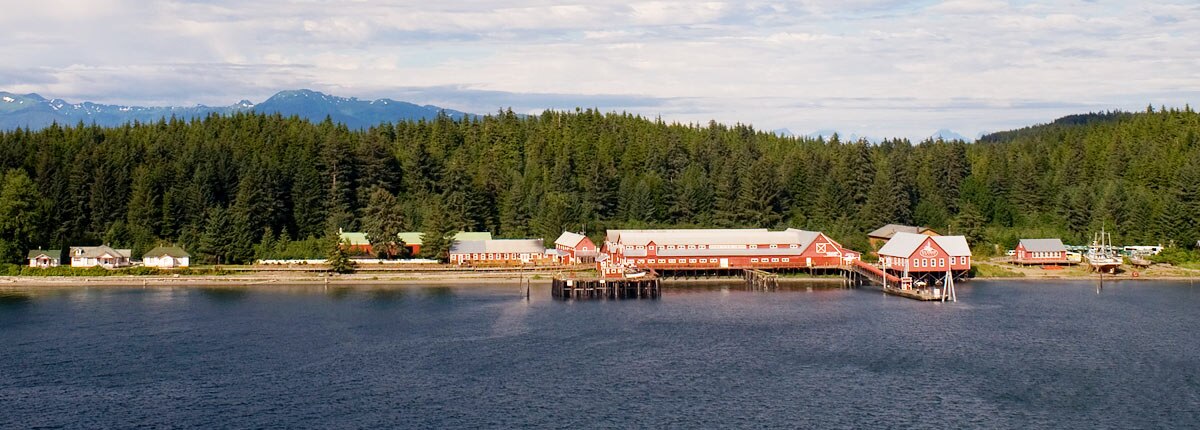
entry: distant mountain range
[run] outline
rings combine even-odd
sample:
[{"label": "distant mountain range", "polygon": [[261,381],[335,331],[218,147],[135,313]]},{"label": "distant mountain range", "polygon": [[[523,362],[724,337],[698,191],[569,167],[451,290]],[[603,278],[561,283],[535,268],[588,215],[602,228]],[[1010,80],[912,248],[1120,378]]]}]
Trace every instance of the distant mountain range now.
[{"label": "distant mountain range", "polygon": [[947,129],[943,128],[936,131],[930,136],[931,139],[936,140],[940,139],[946,141],[959,140],[967,142],[970,142],[974,139],[970,139],[954,131]]},{"label": "distant mountain range", "polygon": [[323,121],[326,117],[355,129],[367,128],[381,123],[434,118],[441,112],[458,119],[470,114],[429,105],[421,105],[388,99],[366,100],[333,96],[310,90],[304,89],[279,92],[258,105],[246,100],[228,106],[150,107],[110,105],[87,102],[71,104],[61,99],[47,99],[37,94],[21,95],[0,91],[0,129],[9,130],[24,127],[39,129],[56,122],[65,126],[79,123],[115,126],[134,121],[146,123],[172,117],[187,119],[206,116],[213,113],[225,115],[240,112],[276,113],[286,116],[297,116],[316,122]]},{"label": "distant mountain range", "polygon": [[[306,89],[279,92],[259,104],[244,100],[228,106],[148,107],[101,104],[92,102],[70,103],[60,99],[47,99],[37,94],[17,94],[0,91],[0,131],[21,128],[40,129],[56,122],[63,125],[73,125],[80,122],[105,126],[117,126],[134,121],[148,123],[171,117],[186,119],[206,116],[214,113],[224,115],[240,112],[251,112],[297,116],[317,123],[328,117],[353,129],[364,129],[381,123],[435,118],[442,111],[455,120],[471,114],[430,105],[421,105],[388,99],[364,100],[334,96]],[[863,138],[873,143],[879,143],[880,139],[849,133],[841,133],[831,129],[821,129],[805,135],[804,137],[830,139],[836,132],[842,142],[853,142]],[[972,141],[962,135],[947,129],[939,129],[929,137],[933,139]],[[792,131],[784,128],[771,131],[775,134],[784,137],[796,137]]]},{"label": "distant mountain range", "polygon": [[[855,142],[860,139],[865,139],[871,143],[879,143],[883,140],[869,136],[860,136],[854,133],[842,133],[832,129],[821,129],[805,135],[805,137],[813,139],[821,138],[827,140],[831,138],[835,134],[839,136],[839,140],[843,142]],[[946,141],[957,140],[961,140],[967,142],[972,142],[973,140],[951,130],[942,128],[936,131],[928,137],[933,140],[941,139]],[[776,134],[779,134],[777,130]]]}]

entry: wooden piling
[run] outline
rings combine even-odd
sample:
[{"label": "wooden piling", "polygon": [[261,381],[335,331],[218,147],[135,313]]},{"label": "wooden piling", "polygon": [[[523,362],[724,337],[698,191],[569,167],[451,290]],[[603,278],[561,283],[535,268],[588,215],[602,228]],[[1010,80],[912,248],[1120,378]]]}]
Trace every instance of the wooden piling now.
[{"label": "wooden piling", "polygon": [[635,279],[621,278],[577,278],[566,275],[558,275],[552,281],[552,286],[551,290],[553,298],[563,300],[606,299],[616,300],[623,299],[656,299],[660,297],[660,281],[657,277],[649,276]]}]

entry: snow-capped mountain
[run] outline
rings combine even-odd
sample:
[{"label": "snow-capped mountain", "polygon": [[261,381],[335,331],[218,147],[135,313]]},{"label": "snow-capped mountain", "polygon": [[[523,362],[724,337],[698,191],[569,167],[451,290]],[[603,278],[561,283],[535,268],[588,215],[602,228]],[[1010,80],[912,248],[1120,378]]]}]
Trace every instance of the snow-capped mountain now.
[{"label": "snow-capped mountain", "polygon": [[214,113],[224,115],[246,111],[265,113],[278,113],[285,116],[295,115],[316,122],[329,118],[352,128],[365,128],[385,122],[436,118],[440,111],[455,119],[469,114],[429,105],[423,106],[389,99],[363,100],[333,96],[310,90],[294,90],[280,92],[259,104],[244,100],[228,106],[150,107],[99,104],[91,102],[70,103],[60,99],[47,99],[37,94],[16,94],[0,91],[0,129],[6,130],[24,127],[39,129],[54,123],[73,125],[80,122],[105,126],[115,126],[130,122],[154,122],[168,117],[185,118],[203,117]]}]

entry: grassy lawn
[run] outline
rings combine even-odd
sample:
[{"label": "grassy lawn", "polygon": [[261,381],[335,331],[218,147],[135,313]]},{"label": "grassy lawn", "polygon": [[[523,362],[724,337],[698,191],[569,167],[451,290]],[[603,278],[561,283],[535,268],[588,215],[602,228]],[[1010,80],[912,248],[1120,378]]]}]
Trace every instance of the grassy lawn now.
[{"label": "grassy lawn", "polygon": [[996,264],[988,263],[977,263],[974,267],[976,277],[1003,278],[1024,277],[1024,274]]}]

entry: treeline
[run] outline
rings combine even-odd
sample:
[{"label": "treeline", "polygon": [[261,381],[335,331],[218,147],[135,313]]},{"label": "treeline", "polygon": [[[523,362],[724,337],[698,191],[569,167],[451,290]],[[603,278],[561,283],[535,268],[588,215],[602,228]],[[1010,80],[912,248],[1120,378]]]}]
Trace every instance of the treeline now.
[{"label": "treeline", "polygon": [[1195,244],[1200,213],[1200,153],[1196,134],[1200,120],[1190,109],[1153,111],[1078,124],[1051,124],[986,143],[890,140],[877,144],[775,136],[745,125],[677,124],[630,115],[581,110],[522,117],[507,111],[482,117],[387,124],[356,132],[328,121],[317,123],[274,115],[241,114],[105,128],[83,125],[0,132],[0,168],[5,172],[0,197],[0,258],[18,261],[29,248],[104,243],[133,248],[136,255],[164,241],[184,245],[202,260],[230,262],[281,256],[322,258],[328,250],[319,244],[339,228],[376,232],[419,230],[435,235],[458,230],[490,231],[498,237],[540,237],[552,242],[562,230],[586,230],[595,236],[613,227],[792,227],[823,230],[852,248],[866,249],[865,232],[888,222],[919,224],[970,236],[981,251],[1010,246],[1020,236],[1050,236],[1078,243],[1105,224],[1118,242]]}]

